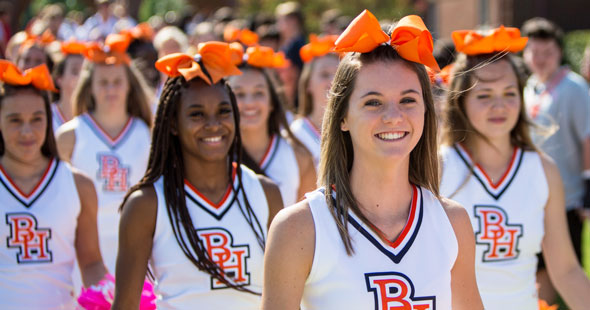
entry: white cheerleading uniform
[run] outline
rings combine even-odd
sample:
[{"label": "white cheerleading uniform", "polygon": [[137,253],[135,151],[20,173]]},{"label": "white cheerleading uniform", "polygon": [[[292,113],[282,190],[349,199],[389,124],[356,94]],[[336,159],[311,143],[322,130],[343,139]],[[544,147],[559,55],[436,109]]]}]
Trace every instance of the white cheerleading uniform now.
[{"label": "white cheerleading uniform", "polygon": [[65,123],[66,123],[66,119],[65,118],[61,112],[60,109],[56,103],[51,104],[52,120],[52,124],[54,133],[56,133],[59,127]]},{"label": "white cheerleading uniform", "polygon": [[285,207],[295,204],[298,200],[297,194],[299,189],[300,181],[299,167],[297,161],[294,149],[285,139],[275,134],[272,138],[263,158],[260,162],[259,166],[265,174],[278,185],[283,201]]},{"label": "white cheerleading uniform", "polygon": [[486,309],[510,309],[529,310],[538,309],[538,298],[535,283],[535,276],[537,268],[537,255],[540,251],[544,232],[544,210],[549,194],[548,185],[539,153],[515,148],[512,157],[509,168],[498,182],[493,183],[485,172],[478,164],[474,164],[467,150],[458,144],[453,147],[446,147],[442,149],[443,163],[443,172],[441,188],[441,194],[459,202],[464,206],[470,217],[476,240],[476,274],[479,291]]},{"label": "white cheerleading uniform", "polygon": [[0,258],[0,298],[3,309],[74,309],[76,304],[73,297],[72,272],[76,255],[74,244],[78,217],[81,207],[77,189],[71,169],[66,163],[52,159],[39,182],[29,195],[23,193],[0,166],[0,210],[2,214]]},{"label": "white cheerleading uniform", "polygon": [[114,139],[109,137],[92,118],[89,114],[85,113],[75,118],[62,126],[74,127],[76,140],[71,160],[72,165],[84,172],[93,180],[97,192],[98,202],[98,229],[101,253],[105,263],[111,273],[115,273],[115,265],[118,246],[118,227],[120,215],[118,209],[128,189],[142,178],[146,170],[151,139],[148,126],[139,118],[131,117],[121,133]]},{"label": "white cheerleading uniform", "polygon": [[327,205],[323,190],[317,190],[306,195],[314,221],[315,233],[315,249],[311,271],[306,281],[301,304],[303,310],[346,309],[408,309],[441,310],[451,309],[451,272],[458,254],[458,243],[452,226],[440,202],[430,191],[413,185],[413,196],[408,221],[397,239],[393,243],[383,239],[358,218],[354,213],[350,212],[348,227],[354,251],[351,257],[347,254],[335,221]]},{"label": "white cheerleading uniform", "polygon": [[[260,296],[238,291],[226,286],[195,266],[184,254],[175,236],[167,209],[164,193],[164,181],[161,177],[154,185],[158,201],[156,225],[150,262],[150,267],[157,281],[154,292],[161,297],[157,301],[157,309],[200,309],[204,310],[215,309],[259,309],[261,305]],[[263,279],[263,251],[255,235],[240,209],[245,210],[243,191],[235,193],[230,186],[221,201],[217,204],[210,201],[185,180],[186,203],[193,223],[212,260],[222,268],[227,276],[234,278],[234,283],[261,294]],[[266,238],[269,209],[264,190],[255,173],[242,165],[242,184],[251,207],[258,220],[263,233]],[[233,180],[233,187],[237,188],[239,182],[234,169]],[[188,247],[192,250],[187,240]]]},{"label": "white cheerleading uniform", "polygon": [[295,137],[308,149],[312,156],[315,165],[317,168],[319,164],[320,154],[320,150],[321,136],[320,132],[311,122],[308,118],[302,117],[297,119],[291,123],[290,129]]}]

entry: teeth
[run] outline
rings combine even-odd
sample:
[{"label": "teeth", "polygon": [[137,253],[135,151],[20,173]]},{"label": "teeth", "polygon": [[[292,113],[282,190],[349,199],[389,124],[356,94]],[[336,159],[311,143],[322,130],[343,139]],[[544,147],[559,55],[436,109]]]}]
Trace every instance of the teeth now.
[{"label": "teeth", "polygon": [[243,111],[243,114],[246,116],[254,116],[258,114],[258,111],[256,110],[252,110],[248,111]]},{"label": "teeth", "polygon": [[395,133],[381,133],[377,135],[380,139],[385,140],[396,140],[404,137],[405,136],[405,132],[397,132]]},{"label": "teeth", "polygon": [[221,141],[222,137],[220,136],[216,136],[218,137],[213,137],[203,138],[202,140],[209,143],[213,143]]}]

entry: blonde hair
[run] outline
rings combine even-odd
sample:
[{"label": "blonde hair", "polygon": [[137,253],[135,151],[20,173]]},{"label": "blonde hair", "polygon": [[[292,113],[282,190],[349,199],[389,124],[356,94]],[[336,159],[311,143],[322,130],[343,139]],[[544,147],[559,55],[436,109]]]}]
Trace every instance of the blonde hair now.
[{"label": "blonde hair", "polygon": [[[129,84],[129,90],[126,101],[127,105],[127,111],[130,115],[142,119],[150,128],[152,124],[152,115],[150,107],[150,92],[144,79],[137,69],[132,65],[123,65],[126,71]],[[95,110],[95,100],[92,94],[92,79],[96,64],[90,61],[85,60],[81,70],[79,80],[72,96],[72,103],[74,110],[74,115],[80,115],[86,112]]]},{"label": "blonde hair", "polygon": [[[423,65],[411,62],[401,58],[392,46],[380,46],[367,53],[349,53],[341,61],[336,72],[329,95],[322,127],[321,149],[318,185],[324,188],[327,204],[337,224],[339,233],[349,255],[354,252],[348,230],[348,219],[349,209],[355,212],[364,222],[369,223],[368,219],[363,215],[358,206],[350,186],[350,172],[354,158],[354,152],[350,134],[341,130],[341,124],[347,112],[350,98],[355,86],[355,81],[362,66],[377,62],[402,62],[417,74],[422,91],[425,108],[424,130],[421,138],[410,154],[409,181],[429,190],[438,196],[439,176],[437,149],[437,123],[429,77]],[[333,190],[337,191],[336,200],[331,199]]]},{"label": "blonde hair", "polygon": [[[309,116],[313,111],[315,103],[313,102],[313,98],[308,89],[312,74],[316,67],[317,59],[320,58],[315,58],[309,62],[304,64],[298,83],[298,101],[297,114],[301,116]],[[339,55],[331,53],[321,57],[333,57],[337,58]]]}]

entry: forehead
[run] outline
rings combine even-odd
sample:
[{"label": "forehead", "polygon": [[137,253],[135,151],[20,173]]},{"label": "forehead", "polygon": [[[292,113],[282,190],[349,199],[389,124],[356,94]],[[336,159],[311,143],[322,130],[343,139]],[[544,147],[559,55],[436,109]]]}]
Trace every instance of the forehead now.
[{"label": "forehead", "polygon": [[186,108],[194,104],[204,106],[217,105],[223,102],[230,103],[229,95],[224,86],[218,83],[211,86],[207,84],[199,78],[189,81],[187,87],[182,89],[180,99],[182,108]]},{"label": "forehead", "polygon": [[241,75],[233,76],[229,78],[229,82],[231,86],[236,88],[241,87],[253,87],[259,85],[266,86],[266,81],[263,73],[257,70],[249,68],[244,68],[246,69],[241,69],[242,73]]},{"label": "forehead", "polygon": [[0,112],[5,115],[14,113],[21,114],[26,114],[39,112],[40,111],[44,113],[45,109],[44,101],[42,97],[32,91],[28,90],[21,90],[10,96],[5,97],[0,103]]},{"label": "forehead", "polygon": [[476,89],[498,84],[499,85],[517,84],[517,77],[515,72],[508,60],[503,59],[486,65],[475,70],[474,71],[474,76],[477,83],[476,83],[474,87]]},{"label": "forehead", "polygon": [[373,91],[381,93],[385,96],[389,95],[396,96],[405,90],[412,89],[421,93],[422,89],[418,77],[417,73],[404,63],[400,61],[378,61],[368,64],[362,65],[355,81],[355,86],[352,94],[352,98],[362,96],[368,92]]},{"label": "forehead", "polygon": [[315,60],[314,67],[316,69],[326,69],[333,68],[334,70],[338,67],[339,61],[338,57],[334,55],[328,54],[328,55],[318,58]]},{"label": "forehead", "polygon": [[125,74],[125,69],[123,65],[111,65],[99,64],[95,64],[94,74],[95,74],[101,77],[111,77],[114,75],[116,76]]},{"label": "forehead", "polygon": [[529,39],[527,43],[527,47],[533,49],[540,49],[538,50],[545,49],[559,49],[559,47],[556,41],[557,40],[552,39],[530,38]]}]

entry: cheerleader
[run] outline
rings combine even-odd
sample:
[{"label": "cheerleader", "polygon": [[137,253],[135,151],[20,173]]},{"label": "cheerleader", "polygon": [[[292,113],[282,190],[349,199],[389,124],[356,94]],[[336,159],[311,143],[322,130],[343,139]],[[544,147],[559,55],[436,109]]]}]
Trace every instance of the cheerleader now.
[{"label": "cheerleader", "polygon": [[303,199],[305,192],[315,189],[316,179],[315,166],[311,155],[306,149],[293,135],[289,129],[284,110],[278,94],[267,69],[280,67],[287,62],[280,54],[276,54],[268,47],[257,46],[247,48],[245,55],[246,61],[239,67],[243,74],[228,79],[230,85],[236,96],[240,114],[240,132],[248,161],[245,161],[252,170],[265,175],[272,179],[280,188],[285,207]]},{"label": "cheerleader", "polygon": [[86,46],[80,42],[70,41],[61,43],[61,48],[64,58],[55,65],[53,72],[53,76],[59,89],[59,93],[55,102],[51,105],[53,122],[53,129],[55,133],[61,125],[73,118],[73,108],[71,102],[73,92],[77,84],[84,59],[82,54]]},{"label": "cheerleader", "polygon": [[401,19],[390,35],[383,32],[376,18],[365,9],[336,41],[336,52],[349,52],[340,63],[331,88],[322,130],[322,147],[319,182],[322,188],[306,195],[307,199],[280,212],[271,225],[265,257],[265,273],[262,309],[330,309],[390,309],[394,307],[410,309],[483,309],[475,281],[473,233],[466,212],[456,203],[438,197],[438,167],[436,141],[436,120],[429,79],[424,66],[439,69],[432,55],[432,38],[419,16],[408,16]]},{"label": "cheerleader", "polygon": [[576,259],[567,231],[563,185],[556,165],[549,157],[535,148],[529,134],[529,123],[522,98],[524,84],[513,56],[507,53],[521,51],[527,43],[517,28],[506,28],[502,26],[485,36],[474,31],[455,31],[453,37],[456,48],[461,53],[454,65],[448,98],[442,151],[443,171],[441,193],[465,206],[475,233],[476,251],[476,276],[479,289],[486,309],[539,309],[535,277],[537,266],[537,254],[542,250],[551,279],[571,309],[586,309],[590,303],[590,283]]},{"label": "cheerleader", "polygon": [[77,259],[85,287],[95,284],[107,274],[100,255],[96,222],[97,200],[93,183],[90,179],[58,159],[52,127],[50,106],[45,94],[47,90],[55,91],[48,69],[43,65],[27,70],[22,74],[13,63],[0,59],[0,79],[3,83],[0,89],[0,211],[3,220],[0,237],[3,241],[0,250],[0,297],[3,309],[74,309],[76,304],[73,293],[72,270]]},{"label": "cheerleader", "polygon": [[338,36],[333,35],[320,38],[310,35],[310,43],[302,47],[300,51],[300,56],[304,62],[304,66],[299,80],[298,91],[298,117],[291,123],[290,128],[296,138],[303,143],[312,155],[316,167],[318,166],[320,154],[320,131],[329,89],[339,62],[338,54],[330,53]]},{"label": "cheerleader", "polygon": [[92,177],[98,194],[98,228],[101,251],[108,269],[114,271],[117,250],[119,214],[118,209],[127,190],[140,180],[146,170],[149,151],[151,116],[145,82],[133,67],[129,65],[130,61],[125,51],[128,44],[128,36],[112,35],[106,38],[104,48],[98,45],[89,45],[84,52],[86,59],[76,88],[73,95],[73,101],[75,118],[63,125],[58,132],[57,143],[60,157]]},{"label": "cheerleader", "polygon": [[157,302],[157,309],[259,309],[262,284],[263,251],[267,234],[267,227],[274,216],[283,206],[278,188],[267,178],[257,175],[241,164],[241,140],[239,128],[239,114],[235,97],[223,77],[241,73],[232,63],[232,53],[240,54],[240,50],[233,50],[227,43],[208,42],[200,45],[197,56],[178,53],[166,56],[157,62],[156,67],[170,77],[164,87],[157,111],[147,172],[141,181],[131,189],[122,208],[123,213],[120,226],[120,247],[117,261],[116,290],[113,309],[137,309],[142,285],[148,267],[156,281],[155,293],[162,297]]}]

